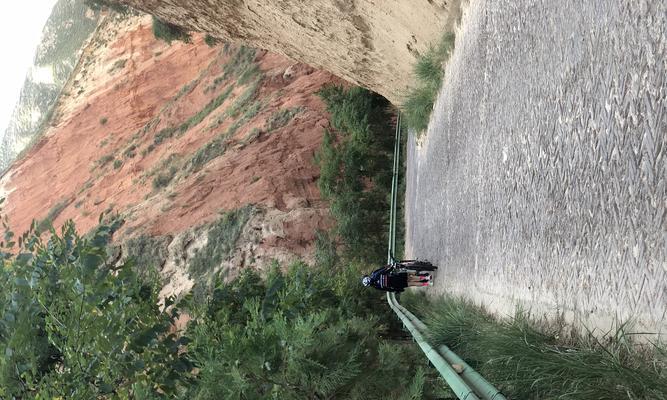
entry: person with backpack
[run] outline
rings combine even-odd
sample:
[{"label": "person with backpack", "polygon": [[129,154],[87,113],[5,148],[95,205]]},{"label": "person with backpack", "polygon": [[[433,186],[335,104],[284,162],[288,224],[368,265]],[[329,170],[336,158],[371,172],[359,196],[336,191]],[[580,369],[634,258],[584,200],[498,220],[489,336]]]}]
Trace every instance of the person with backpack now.
[{"label": "person with backpack", "polygon": [[427,272],[419,272],[397,271],[394,265],[390,264],[375,270],[369,275],[362,276],[362,284],[366,287],[371,286],[379,290],[394,292],[403,292],[406,287],[432,286],[432,276]]}]

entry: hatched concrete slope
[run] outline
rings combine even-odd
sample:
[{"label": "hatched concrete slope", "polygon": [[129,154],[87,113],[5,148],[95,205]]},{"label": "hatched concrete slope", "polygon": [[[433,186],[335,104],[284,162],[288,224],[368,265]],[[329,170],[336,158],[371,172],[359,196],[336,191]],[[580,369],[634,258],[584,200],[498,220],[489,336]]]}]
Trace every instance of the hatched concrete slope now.
[{"label": "hatched concrete slope", "polygon": [[605,330],[618,321],[635,320],[634,331],[667,333],[667,3],[660,1],[625,1],[473,0],[467,7],[429,131],[420,146],[410,140],[407,194],[407,255],[431,260],[441,266],[436,282],[439,291],[456,293],[483,303],[500,314],[512,314],[517,304],[531,308],[535,314],[553,318],[560,311],[574,324]]}]

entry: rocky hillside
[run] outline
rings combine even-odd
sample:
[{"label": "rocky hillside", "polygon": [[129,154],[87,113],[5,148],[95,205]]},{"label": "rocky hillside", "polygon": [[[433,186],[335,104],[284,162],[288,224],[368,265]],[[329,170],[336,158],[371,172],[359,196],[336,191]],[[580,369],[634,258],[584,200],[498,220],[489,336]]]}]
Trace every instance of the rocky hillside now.
[{"label": "rocky hillside", "polygon": [[67,83],[55,110],[56,117],[39,142],[7,170],[0,183],[5,200],[4,209],[15,232],[24,232],[35,218],[40,231],[52,223],[57,227],[72,218],[82,233],[96,225],[102,212],[118,212],[126,221],[115,237],[121,245],[116,257],[138,256],[143,265],[156,265],[167,278],[166,292],[177,292],[192,286],[192,277],[204,276],[213,269],[234,277],[239,268],[250,265],[261,269],[273,261],[312,257],[315,229],[328,227],[327,209],[317,189],[318,169],[313,159],[329,121],[323,103],[315,94],[323,85],[341,82],[334,76],[269,52],[227,45],[210,47],[196,34],[191,45],[174,41],[171,45],[153,38],[150,17],[107,16],[86,48],[77,70]]},{"label": "rocky hillside", "polygon": [[400,104],[413,80],[412,69],[416,56],[438,41],[447,30],[452,28],[460,13],[460,0],[398,0],[378,2],[374,0],[314,0],[310,1],[292,0],[179,0],[113,0],[143,10],[164,20],[191,30],[210,34],[219,38],[270,50],[319,68],[325,69],[353,83],[380,93],[395,104]]},{"label": "rocky hillside", "polygon": [[27,75],[16,107],[0,144],[0,170],[6,169],[13,160],[34,138],[40,134],[52,115],[50,111],[63,87],[67,82],[75,67],[85,44],[97,26],[100,18],[99,13],[94,12],[85,5],[83,0],[58,0],[42,32],[42,40],[37,50],[33,65]]}]

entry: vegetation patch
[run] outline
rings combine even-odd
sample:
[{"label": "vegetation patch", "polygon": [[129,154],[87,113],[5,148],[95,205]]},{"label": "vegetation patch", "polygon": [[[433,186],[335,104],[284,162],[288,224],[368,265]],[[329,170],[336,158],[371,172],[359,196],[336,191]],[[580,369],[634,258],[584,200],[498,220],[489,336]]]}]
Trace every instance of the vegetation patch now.
[{"label": "vegetation patch", "polygon": [[222,42],[220,39],[214,37],[209,34],[207,34],[204,40],[206,44],[210,47],[214,47],[218,45]]},{"label": "vegetation patch", "polygon": [[226,90],[214,99],[208,103],[205,107],[196,114],[191,117],[185,122],[179,126],[179,132],[182,134],[186,132],[186,131],[202,122],[210,113],[222,105],[229,96],[233,90],[233,86],[231,84]]},{"label": "vegetation patch", "polygon": [[508,398],[525,399],[531,398],[548,399],[562,398],[576,399],[667,399],[667,351],[658,347],[652,359],[647,359],[646,354],[638,354],[632,345],[631,335],[625,334],[623,325],[613,338],[603,343],[591,336],[586,337],[564,333],[566,325],[537,327],[526,313],[519,312],[512,318],[499,320],[468,301],[451,297],[428,298],[407,292],[402,301],[406,307],[421,314],[430,332],[430,342],[437,345],[446,345],[464,359],[483,376],[498,386]]},{"label": "vegetation patch", "polygon": [[40,220],[39,222],[35,222],[35,231],[38,235],[48,230],[52,227],[54,221],[71,202],[71,199],[64,199],[54,205],[48,212],[44,219]]},{"label": "vegetation patch", "polygon": [[116,159],[113,163],[113,168],[116,170],[121,168],[123,164],[122,160]]},{"label": "vegetation patch", "polygon": [[136,155],[136,150],[137,146],[134,144],[130,144],[123,152],[123,156],[126,158],[134,158]]},{"label": "vegetation patch", "polygon": [[137,268],[137,272],[144,275],[157,272],[161,269],[168,256],[168,247],[172,239],[170,236],[150,236],[145,234],[141,234],[126,241],[122,246],[123,252],[123,256],[133,264]]},{"label": "vegetation patch", "polygon": [[95,166],[102,168],[103,167],[114,160],[114,156],[112,154],[108,154],[103,156],[95,162]]},{"label": "vegetation patch", "polygon": [[203,146],[195,152],[188,162],[188,170],[192,172],[198,171],[210,161],[223,155],[226,149],[226,135],[222,135],[215,138]]},{"label": "vegetation patch", "polygon": [[106,117],[101,117],[99,121],[101,125],[103,125],[107,124],[108,120],[108,118]]},{"label": "vegetation patch", "polygon": [[158,190],[168,186],[171,181],[173,180],[181,166],[181,158],[176,154],[171,154],[160,162],[151,172],[149,175],[153,176],[152,185],[153,189]]},{"label": "vegetation patch", "polygon": [[123,69],[125,66],[128,60],[129,59],[120,59],[116,61],[109,70],[108,73],[112,73],[120,69]]},{"label": "vegetation patch", "polygon": [[295,116],[303,111],[303,107],[298,106],[298,107],[287,108],[281,109],[273,113],[267,120],[265,126],[266,131],[269,132],[287,125]]},{"label": "vegetation patch", "polygon": [[230,107],[227,111],[227,116],[236,117],[242,112],[248,109],[252,102],[256,97],[259,87],[260,80],[258,79],[249,85],[244,91],[235,101]]},{"label": "vegetation patch", "polygon": [[153,15],[152,24],[152,28],[155,38],[162,40],[170,44],[173,41],[181,41],[187,43],[191,43],[191,37],[189,33],[181,27],[173,24],[162,21]]},{"label": "vegetation patch", "polygon": [[[394,135],[388,134],[395,129],[390,125],[389,102],[379,95],[358,87],[347,89],[340,86],[330,86],[321,90],[319,94],[324,100],[331,115],[331,122],[334,129],[326,131],[320,150],[316,156],[320,171],[318,185],[321,193],[330,203],[330,211],[336,222],[332,235],[343,244],[341,250],[355,259],[375,263],[381,262],[386,255],[386,248],[391,187],[391,171],[394,143]],[[397,232],[400,250],[401,232]]]},{"label": "vegetation patch", "polygon": [[196,277],[200,277],[220,266],[222,262],[230,258],[235,248],[237,242],[245,225],[255,211],[254,206],[245,206],[245,207],[223,213],[221,217],[215,222],[211,226],[208,231],[208,235],[207,244],[196,253],[190,262],[189,269],[191,276]]},{"label": "vegetation patch", "polygon": [[255,62],[256,50],[241,45],[236,51],[227,64],[225,64],[223,71],[223,79],[228,79],[233,77],[237,78],[237,82],[242,85],[260,73],[260,70]]},{"label": "vegetation patch", "polygon": [[[18,248],[12,243],[2,244],[3,257],[0,272],[0,312],[3,332],[0,341],[0,396],[4,398],[75,399],[207,399],[230,398],[263,399],[440,399],[446,397],[434,375],[418,365],[424,362],[410,341],[391,340],[397,332],[386,325],[386,305],[378,292],[363,290],[358,283],[358,269],[349,267],[334,271],[312,268],[300,262],[281,268],[277,263],[264,279],[247,268],[238,278],[226,283],[219,281],[199,297],[189,296],[175,305],[173,297],[157,302],[161,285],[156,273],[146,273],[164,261],[167,238],[138,237],[123,245],[127,260],[108,266],[108,247],[120,221],[113,220],[103,223],[86,236],[78,235],[71,221],[66,224],[61,235],[52,235],[47,244],[31,232],[22,235]],[[197,253],[206,271],[229,255],[249,212],[246,208],[229,213],[209,233],[209,244]],[[193,319],[182,332],[174,333],[172,329],[184,309]]]},{"label": "vegetation patch", "polygon": [[447,33],[437,46],[431,48],[423,55],[418,59],[414,69],[418,82],[418,86],[412,89],[403,105],[403,111],[407,124],[418,133],[424,132],[428,126],[430,115],[433,109],[434,103],[442,84],[444,73],[443,64],[449,57],[454,48],[455,36],[453,33]]}]

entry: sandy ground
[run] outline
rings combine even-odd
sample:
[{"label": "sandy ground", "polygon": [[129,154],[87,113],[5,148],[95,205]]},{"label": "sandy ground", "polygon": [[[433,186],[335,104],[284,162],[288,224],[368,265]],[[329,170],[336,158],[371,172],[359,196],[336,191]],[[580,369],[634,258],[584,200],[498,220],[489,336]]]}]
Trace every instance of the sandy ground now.
[{"label": "sandy ground", "polygon": [[447,67],[446,78],[425,140],[418,146],[409,140],[407,188],[407,255],[431,260],[441,266],[433,293],[456,293],[481,303],[501,315],[511,315],[518,305],[532,310],[535,316],[553,318],[562,313],[566,320],[603,334],[617,322],[631,320],[635,331],[667,335],[667,4],[663,1],[621,1],[473,0],[466,6],[456,42],[456,49]]}]

